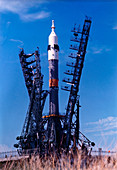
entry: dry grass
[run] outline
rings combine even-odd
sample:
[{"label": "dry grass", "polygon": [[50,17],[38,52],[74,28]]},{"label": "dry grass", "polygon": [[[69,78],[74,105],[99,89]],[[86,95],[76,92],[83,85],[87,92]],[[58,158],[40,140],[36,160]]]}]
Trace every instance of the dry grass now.
[{"label": "dry grass", "polygon": [[6,170],[71,170],[69,169],[78,170],[83,169],[83,170],[87,169],[88,170],[108,170],[106,169],[116,170],[117,168],[117,155],[111,156],[112,157],[106,156],[102,156],[101,158],[98,156],[86,157],[80,154],[72,155],[74,154],[67,154],[69,155],[62,154],[60,158],[59,158],[55,155],[46,156],[43,158],[38,157],[40,156],[33,156],[29,159],[24,159],[17,161],[11,161],[7,162],[3,168],[1,169]]}]

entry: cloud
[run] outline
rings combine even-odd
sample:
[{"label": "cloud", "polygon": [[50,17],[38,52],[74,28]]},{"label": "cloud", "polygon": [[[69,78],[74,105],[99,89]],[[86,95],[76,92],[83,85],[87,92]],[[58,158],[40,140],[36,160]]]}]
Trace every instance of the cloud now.
[{"label": "cloud", "polygon": [[9,27],[11,23],[9,20],[7,23],[7,27]]},{"label": "cloud", "polygon": [[96,49],[92,52],[95,54],[100,54],[101,53],[103,49],[102,48],[100,49]]},{"label": "cloud", "polygon": [[87,125],[94,124],[102,124],[112,122],[117,122],[117,117],[106,117],[108,118],[100,119],[99,120],[95,122],[91,122],[87,123]]},{"label": "cloud", "polygon": [[0,152],[2,152],[13,151],[11,150],[13,149],[8,146],[4,144],[0,144]]},{"label": "cloud", "polygon": [[117,151],[117,143],[116,143],[113,149],[115,151]]},{"label": "cloud", "polygon": [[117,30],[117,25],[112,28],[113,30]]},{"label": "cloud", "polygon": [[7,37],[8,36],[4,36],[0,35],[0,45],[4,45],[2,44],[6,41]]},{"label": "cloud", "polygon": [[17,42],[21,44],[17,47],[20,48],[22,48],[20,47],[24,45],[23,41],[14,39],[10,39],[10,41],[15,42]]},{"label": "cloud", "polygon": [[111,49],[106,47],[91,47],[91,49],[87,52],[91,53],[90,52],[94,54],[101,54],[102,53],[111,51]]},{"label": "cloud", "polygon": [[11,12],[15,14],[18,14],[23,21],[30,21],[46,18],[50,16],[50,12],[45,11],[43,10],[38,11],[40,12],[36,12],[34,13],[30,12],[32,9],[37,11],[40,6],[42,10],[42,5],[48,2],[47,1],[47,0],[20,0],[0,0],[0,12],[4,13],[9,12]]},{"label": "cloud", "polygon": [[40,12],[31,14],[27,14],[21,15],[21,19],[25,21],[31,21],[45,18],[49,17],[50,13],[48,12],[42,11]]},{"label": "cloud", "polygon": [[[116,135],[117,133],[117,131],[113,131],[111,130],[112,131],[102,132],[101,131],[101,136]],[[95,134],[95,136],[100,136],[100,134]]]},{"label": "cloud", "polygon": [[[8,38],[8,34],[9,28],[11,24],[10,20],[9,22],[8,20],[5,24],[4,29],[0,29],[0,45],[3,45],[7,39]],[[2,30],[3,30],[3,31],[2,32]]]},{"label": "cloud", "polygon": [[107,52],[112,50],[110,48],[106,48],[105,51]]},{"label": "cloud", "polygon": [[[85,132],[90,133],[99,132],[104,135],[110,135],[117,134],[117,117],[108,117],[106,118],[97,120],[99,121],[94,122],[90,122],[86,124],[87,126],[86,130],[85,131]],[[96,136],[99,134],[95,134]]]},{"label": "cloud", "polygon": [[10,39],[10,41],[18,42],[23,43],[23,41],[14,39]]}]

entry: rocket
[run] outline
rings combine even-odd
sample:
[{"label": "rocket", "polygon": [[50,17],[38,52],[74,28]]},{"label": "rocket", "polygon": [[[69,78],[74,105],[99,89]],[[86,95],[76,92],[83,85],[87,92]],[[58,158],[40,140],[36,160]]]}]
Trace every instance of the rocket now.
[{"label": "rocket", "polygon": [[57,115],[55,116],[59,115],[58,98],[58,55],[59,49],[58,42],[58,38],[54,30],[55,30],[54,21],[55,20],[52,20],[52,24],[51,28],[52,30],[49,36],[48,49],[48,53],[49,69],[49,91],[50,95],[49,102],[49,115],[54,115],[52,116]]},{"label": "rocket", "polygon": [[59,112],[58,95],[58,55],[59,49],[58,42],[58,38],[55,32],[54,20],[52,20],[52,24],[51,28],[52,30],[49,36],[48,48],[48,52],[49,70],[49,112],[48,129],[48,138],[49,146],[58,148],[60,144],[61,136],[61,125],[59,116]]}]

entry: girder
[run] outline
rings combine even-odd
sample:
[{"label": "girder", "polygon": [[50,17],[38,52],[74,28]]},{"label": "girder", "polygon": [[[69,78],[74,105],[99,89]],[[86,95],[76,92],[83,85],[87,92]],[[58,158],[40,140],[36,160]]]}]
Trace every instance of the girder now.
[{"label": "girder", "polygon": [[25,54],[23,48],[20,52],[19,56],[22,69],[25,81],[26,86],[29,94],[29,99],[30,101],[26,116],[21,135],[18,139],[20,139],[19,144],[19,148],[26,149],[26,148],[31,149],[37,147],[38,140],[37,136],[41,137],[40,138],[41,140],[42,133],[41,135],[42,127],[42,114],[46,98],[48,94],[48,91],[42,89],[43,83],[43,76],[41,72],[40,59],[40,57],[39,50],[36,50],[35,53],[29,54],[27,55]]},{"label": "girder", "polygon": [[[74,50],[78,52],[76,53],[71,52],[69,56],[70,57],[74,59],[74,61],[70,63],[67,63],[67,66],[73,67],[74,69],[75,70],[70,73],[70,71],[68,72],[66,72],[66,74],[71,75],[73,76],[72,80],[69,79],[71,78],[63,79],[63,82],[67,82],[70,86],[71,85],[69,97],[66,112],[66,118],[64,124],[64,130],[66,134],[66,147],[69,148],[69,146],[74,135],[75,135],[76,138],[75,139],[78,144],[79,136],[79,100],[78,96],[79,88],[80,81],[83,67],[85,55],[86,53],[86,49],[88,41],[90,28],[91,24],[91,20],[87,18],[84,22],[83,28],[81,32],[79,26],[77,30],[76,26],[72,29],[73,35],[71,39],[71,41],[75,41],[74,42],[73,46],[71,43],[70,48],[72,50]],[[64,86],[66,87],[61,89],[63,89],[68,91],[68,87]],[[75,113],[75,109],[77,106],[77,110]]]},{"label": "girder", "polygon": [[[25,149],[32,149],[37,148],[40,153],[48,153],[49,150],[52,149],[55,151],[61,149],[69,150],[71,146],[79,145],[81,147],[85,145],[91,146],[95,145],[88,138],[79,131],[79,106],[80,108],[79,101],[79,87],[86,51],[91,23],[91,20],[88,18],[86,18],[82,29],[82,31],[80,27],[76,28],[76,24],[72,30],[72,34],[71,40],[74,44],[69,46],[71,51],[68,57],[74,60],[70,63],[66,63],[67,66],[71,67],[71,71],[70,69],[63,73],[69,76],[73,76],[70,78],[65,78],[62,80],[68,84],[62,87],[63,90],[69,91],[69,96],[66,111],[64,115],[59,114],[58,106],[55,102],[57,97],[58,91],[58,73],[55,69],[57,70],[58,66],[58,61],[49,61],[50,68],[50,79],[49,83],[50,87],[49,93],[47,90],[43,90],[43,76],[41,72],[40,59],[39,49],[34,52],[35,53],[29,54],[25,54],[23,49],[21,49],[19,56],[22,69],[25,81],[29,96],[29,106],[27,111],[25,120],[23,128],[20,137],[17,137],[17,140],[19,140],[18,147],[25,151]],[[42,114],[48,92],[51,96],[51,105],[50,109],[49,114],[43,115]],[[55,103],[57,108],[55,113]],[[51,48],[48,46],[48,50]],[[52,67],[52,66],[54,66],[54,71]],[[55,46],[57,49],[59,48]]]}]

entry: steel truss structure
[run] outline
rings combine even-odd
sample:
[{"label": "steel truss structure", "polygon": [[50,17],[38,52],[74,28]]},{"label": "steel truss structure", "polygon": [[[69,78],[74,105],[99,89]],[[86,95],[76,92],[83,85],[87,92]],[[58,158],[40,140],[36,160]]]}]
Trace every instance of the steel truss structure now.
[{"label": "steel truss structure", "polygon": [[42,114],[46,98],[48,94],[48,91],[42,89],[43,83],[43,76],[41,73],[40,58],[39,49],[34,52],[36,53],[29,54],[27,55],[25,54],[23,49],[21,49],[19,56],[22,69],[24,77],[30,100],[30,101],[24,124],[21,134],[21,136],[16,138],[18,141],[19,139],[19,144],[17,145],[16,143],[15,147],[18,147],[24,149],[34,148],[38,146],[38,138],[41,138],[41,133],[42,129],[41,128],[42,118]]},{"label": "steel truss structure", "polygon": [[44,116],[43,114],[43,110],[46,98],[49,92],[47,90],[43,90],[43,76],[41,72],[40,59],[39,49],[34,52],[35,53],[29,54],[25,54],[23,49],[21,49],[19,56],[22,69],[24,77],[30,100],[29,106],[21,135],[16,139],[19,140],[18,144],[13,145],[23,151],[27,149],[32,149],[37,148],[40,154],[47,153],[50,151],[64,149],[68,152],[71,147],[76,147],[80,146],[81,149],[88,147],[96,145],[92,142],[84,135],[79,131],[79,95],[78,95],[81,76],[84,62],[86,51],[89,35],[91,24],[91,19],[86,16],[82,30],[78,27],[77,29],[76,24],[71,31],[73,35],[70,41],[74,43],[69,46],[72,51],[68,57],[72,58],[74,61],[66,64],[73,69],[65,71],[65,75],[72,76],[72,78],[66,78],[62,80],[69,85],[62,87],[63,90],[69,91],[69,97],[68,101],[65,115],[60,115],[62,114],[57,115],[53,114]]},{"label": "steel truss structure", "polygon": [[[80,138],[81,135],[83,138],[83,134],[79,132],[79,106],[80,108],[79,101],[79,97],[78,93],[79,91],[79,87],[82,71],[85,57],[86,51],[89,35],[89,33],[91,25],[91,19],[87,17],[86,18],[82,29],[81,31],[80,27],[77,28],[75,24],[74,28],[71,31],[73,34],[71,38],[71,41],[74,43],[70,45],[70,49],[73,51],[77,51],[75,52],[71,52],[69,56],[71,58],[75,61],[66,64],[67,66],[72,67],[72,71],[68,70],[64,73],[72,76],[72,79],[68,78],[63,79],[63,82],[65,82],[70,85],[68,86],[66,86],[62,87],[63,90],[70,91],[69,98],[66,111],[66,116],[64,124],[64,130],[66,134],[66,146],[69,150],[69,145],[74,142],[75,142],[75,144],[80,144],[80,141],[83,141]],[[87,140],[87,138],[85,138],[84,142],[88,144],[88,145],[90,144],[95,145]],[[74,141],[73,140],[74,137]]]}]

